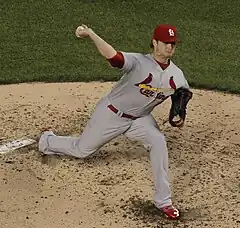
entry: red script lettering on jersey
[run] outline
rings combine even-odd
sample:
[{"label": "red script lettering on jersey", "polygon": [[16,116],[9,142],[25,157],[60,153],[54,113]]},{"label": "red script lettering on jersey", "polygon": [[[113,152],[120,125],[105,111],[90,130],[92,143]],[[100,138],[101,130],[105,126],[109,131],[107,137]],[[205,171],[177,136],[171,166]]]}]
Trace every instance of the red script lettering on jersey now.
[{"label": "red script lettering on jersey", "polygon": [[[152,88],[152,86],[148,84],[152,82],[153,75],[150,72],[148,76],[148,77],[141,82],[136,84],[135,85],[135,86],[140,87],[140,85],[146,85],[150,88]],[[147,97],[151,97],[154,96],[155,92],[148,89],[142,88],[140,88],[140,93],[145,96]]]},{"label": "red script lettering on jersey", "polygon": [[[150,72],[148,76],[148,77],[141,82],[136,84],[135,85],[135,86],[140,87],[140,93],[145,96],[148,97],[155,97],[157,99],[164,99],[165,97],[165,95],[161,92],[157,93],[155,89],[151,90],[152,86],[152,85],[148,84],[152,82],[153,75]],[[145,85],[150,89],[145,88],[141,88],[141,85]]]}]

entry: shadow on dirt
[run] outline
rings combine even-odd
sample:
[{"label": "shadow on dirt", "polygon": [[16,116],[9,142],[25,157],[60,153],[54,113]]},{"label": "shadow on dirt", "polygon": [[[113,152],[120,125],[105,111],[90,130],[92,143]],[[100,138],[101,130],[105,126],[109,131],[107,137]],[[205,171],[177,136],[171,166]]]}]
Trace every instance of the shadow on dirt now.
[{"label": "shadow on dirt", "polygon": [[170,220],[164,217],[164,216],[155,206],[152,201],[148,200],[144,200],[138,197],[131,197],[126,203],[125,205],[121,207],[125,212],[126,216],[134,220],[140,220],[144,223],[150,225],[148,224],[156,225],[153,227],[157,228],[168,227],[186,227],[188,226],[186,225],[191,223],[191,221],[196,221],[200,222],[209,221],[207,208],[197,209],[199,208],[185,209],[181,209],[180,212],[181,216],[179,220]]}]

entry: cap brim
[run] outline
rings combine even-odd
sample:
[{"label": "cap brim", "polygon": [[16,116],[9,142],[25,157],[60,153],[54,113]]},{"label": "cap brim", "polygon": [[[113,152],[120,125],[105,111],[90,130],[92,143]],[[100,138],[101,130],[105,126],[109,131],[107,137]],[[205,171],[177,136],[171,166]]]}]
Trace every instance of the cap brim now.
[{"label": "cap brim", "polygon": [[172,42],[176,42],[177,43],[181,42],[179,38],[173,37],[175,38],[170,38],[166,40],[162,40],[160,41],[167,43],[165,42],[170,42],[168,43]]}]

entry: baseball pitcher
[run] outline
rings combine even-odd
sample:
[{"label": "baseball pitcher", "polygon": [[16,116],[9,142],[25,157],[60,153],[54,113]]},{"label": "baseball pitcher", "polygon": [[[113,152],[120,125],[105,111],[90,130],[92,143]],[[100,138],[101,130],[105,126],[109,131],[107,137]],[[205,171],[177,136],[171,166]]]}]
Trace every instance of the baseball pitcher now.
[{"label": "baseball pitcher", "polygon": [[147,54],[118,51],[100,37],[90,28],[85,25],[78,26],[75,33],[78,38],[90,38],[96,46],[101,55],[110,63],[112,67],[118,68],[122,72],[122,76],[107,95],[100,99],[96,106],[95,110],[82,133],[79,137],[73,137],[57,136],[51,131],[47,131],[43,132],[39,140],[39,150],[45,154],[56,154],[73,156],[79,158],[84,158],[99,150],[104,145],[121,134],[131,139],[140,141],[144,147],[149,149],[154,185],[155,186],[154,199],[155,206],[167,217],[171,219],[178,219],[180,215],[179,210],[174,207],[172,203],[168,174],[168,151],[165,137],[151,113],[154,108],[163,102],[168,98],[171,98],[171,108],[169,111],[169,123],[174,127],[183,127],[185,121],[187,104],[192,97],[192,93],[181,69],[175,65],[171,59],[175,51],[178,40],[177,29],[173,26],[165,24],[160,24],[155,28],[151,43],[152,52]]}]

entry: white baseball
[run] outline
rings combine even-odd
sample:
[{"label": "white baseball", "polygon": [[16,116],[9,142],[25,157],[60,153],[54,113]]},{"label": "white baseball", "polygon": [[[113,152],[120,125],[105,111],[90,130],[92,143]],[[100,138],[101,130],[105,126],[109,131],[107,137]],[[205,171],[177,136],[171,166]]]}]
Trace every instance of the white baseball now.
[{"label": "white baseball", "polygon": [[83,26],[79,26],[78,29],[79,30],[84,30],[84,27]]},{"label": "white baseball", "polygon": [[84,37],[82,36],[81,36],[77,33],[79,32],[85,29],[84,28],[83,26],[78,26],[76,30],[76,36],[80,38]]}]

